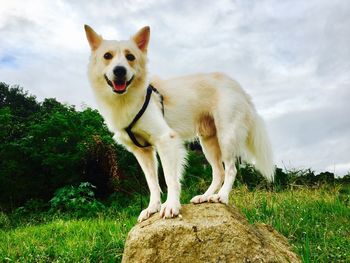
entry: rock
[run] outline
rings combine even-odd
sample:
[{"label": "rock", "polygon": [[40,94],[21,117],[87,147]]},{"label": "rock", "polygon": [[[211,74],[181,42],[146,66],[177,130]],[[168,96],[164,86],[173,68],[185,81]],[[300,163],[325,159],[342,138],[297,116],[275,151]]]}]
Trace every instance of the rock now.
[{"label": "rock", "polygon": [[259,224],[253,225],[249,224],[245,217],[239,213],[238,209],[221,204],[207,203],[196,205],[191,204],[182,206],[181,212],[181,216],[174,219],[160,219],[158,213],[154,215],[149,219],[135,226],[129,233],[126,243],[122,263],[141,263],[146,262],[163,263],[184,263],[189,262],[193,263],[202,262],[224,263],[233,262],[301,262],[297,255],[293,252],[288,244],[287,239],[281,235],[270,226],[263,224]]}]

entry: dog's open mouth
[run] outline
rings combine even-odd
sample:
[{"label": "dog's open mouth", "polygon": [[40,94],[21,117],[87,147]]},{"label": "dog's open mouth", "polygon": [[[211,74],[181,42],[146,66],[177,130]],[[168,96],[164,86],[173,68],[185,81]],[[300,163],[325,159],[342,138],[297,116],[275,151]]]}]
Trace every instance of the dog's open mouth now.
[{"label": "dog's open mouth", "polygon": [[107,76],[105,75],[104,74],[105,79],[110,87],[112,87],[112,90],[117,93],[121,94],[125,92],[127,88],[132,81],[134,77],[133,75],[129,81],[123,80],[112,80],[114,81],[109,80]]}]

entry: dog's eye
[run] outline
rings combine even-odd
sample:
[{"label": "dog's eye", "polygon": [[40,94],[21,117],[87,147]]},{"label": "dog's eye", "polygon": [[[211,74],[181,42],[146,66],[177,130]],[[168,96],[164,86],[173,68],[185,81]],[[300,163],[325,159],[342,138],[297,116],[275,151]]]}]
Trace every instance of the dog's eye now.
[{"label": "dog's eye", "polygon": [[108,52],[104,54],[104,58],[107,60],[109,60],[113,58],[113,55],[109,52]]},{"label": "dog's eye", "polygon": [[135,56],[134,55],[129,53],[130,54],[126,54],[126,56],[125,56],[127,60],[131,61],[135,60]]}]

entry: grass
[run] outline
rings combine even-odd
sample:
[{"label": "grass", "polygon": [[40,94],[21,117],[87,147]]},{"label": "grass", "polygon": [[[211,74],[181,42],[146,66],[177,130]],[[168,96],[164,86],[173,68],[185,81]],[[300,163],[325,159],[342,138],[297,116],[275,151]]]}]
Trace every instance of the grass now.
[{"label": "grass", "polygon": [[0,262],[100,262],[120,262],[122,257],[124,242],[128,232],[136,222],[136,215],[127,215],[122,213],[117,215],[113,218],[108,215],[100,215],[95,218],[69,219],[53,218],[46,223],[36,224],[32,221],[26,226],[21,226],[4,230],[0,230]]},{"label": "grass", "polygon": [[17,260],[21,262],[65,262],[70,261],[74,262],[81,261],[101,261],[114,262],[121,258],[123,247],[123,240],[130,227],[120,222],[112,220],[98,220],[71,220],[67,221],[61,220],[57,220],[47,224],[37,226],[21,227],[7,233],[1,233],[1,248],[4,252],[2,260],[8,261]]},{"label": "grass", "polygon": [[263,222],[274,226],[277,230],[288,238],[294,249],[300,256],[304,262],[350,262],[350,209],[348,204],[343,200],[343,196],[339,192],[341,187],[325,187],[318,189],[310,189],[306,188],[292,191],[290,190],[276,193],[263,191],[254,191],[250,192],[243,188],[234,191],[231,197],[233,202],[247,217],[251,223],[258,222]]},{"label": "grass", "polygon": [[[128,232],[135,223],[140,209],[138,203],[121,209],[112,202],[102,213],[86,218],[75,218],[65,214],[58,214],[36,213],[21,217],[14,215],[0,214],[0,256],[0,262],[120,262],[122,257],[123,245]],[[270,224],[287,237],[295,250],[300,256],[304,262],[350,262],[350,213],[348,192],[341,194],[340,187],[325,187],[318,189],[302,189],[273,192],[261,190],[250,191],[242,186],[233,190],[230,201],[243,212],[251,223],[262,222]],[[183,200],[187,202],[190,196],[187,189],[183,196]]]}]

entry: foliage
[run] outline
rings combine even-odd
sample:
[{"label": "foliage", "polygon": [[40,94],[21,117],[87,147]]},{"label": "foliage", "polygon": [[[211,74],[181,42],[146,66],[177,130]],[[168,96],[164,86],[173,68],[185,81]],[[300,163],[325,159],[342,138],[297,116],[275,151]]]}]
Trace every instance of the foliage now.
[{"label": "foliage", "polygon": [[14,210],[14,214],[18,216],[24,216],[29,215],[34,213],[38,213],[44,211],[49,207],[48,203],[40,199],[30,199],[22,206],[18,207]]},{"label": "foliage", "polygon": [[26,119],[30,118],[39,111],[39,106],[34,96],[30,95],[19,86],[12,86],[11,88],[6,84],[0,82],[0,108],[10,108],[14,115],[21,119]]},{"label": "foliage", "polygon": [[10,87],[4,83],[0,83],[0,119],[2,126],[0,133],[0,204],[3,208],[16,207],[24,204],[27,200],[40,198],[47,200],[51,198],[55,190],[66,185],[76,184],[83,181],[88,181],[98,186],[106,192],[111,192],[114,186],[118,185],[119,176],[117,170],[115,145],[107,128],[97,111],[88,108],[82,111],[76,111],[74,107],[61,104],[54,99],[46,99],[41,103],[36,102],[35,97],[29,95],[18,87]]},{"label": "foliage", "polygon": [[56,211],[67,212],[79,215],[86,215],[92,213],[94,214],[104,208],[103,204],[95,199],[95,194],[93,190],[97,187],[87,182],[82,182],[78,187],[70,186],[66,186],[57,190],[54,197],[50,201],[51,207],[51,211]]},{"label": "foliage", "polygon": [[243,164],[238,165],[238,170],[237,181],[247,186],[250,190],[255,189],[260,189],[264,188],[264,189],[269,187],[269,184],[265,178],[255,169],[253,165],[247,163],[243,163]]},{"label": "foliage", "polygon": [[5,212],[0,211],[0,229],[9,227],[10,223],[10,221],[7,215],[8,214],[3,213]]}]

